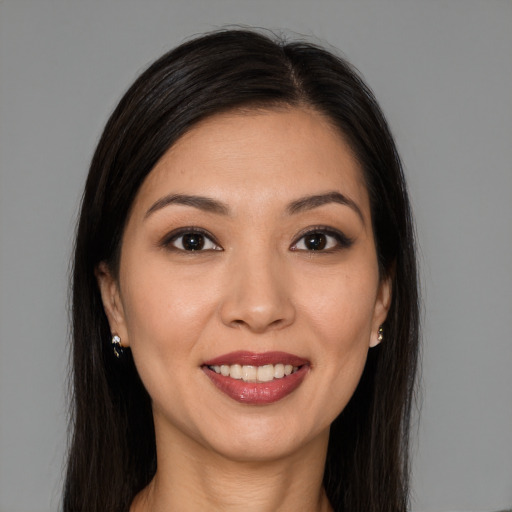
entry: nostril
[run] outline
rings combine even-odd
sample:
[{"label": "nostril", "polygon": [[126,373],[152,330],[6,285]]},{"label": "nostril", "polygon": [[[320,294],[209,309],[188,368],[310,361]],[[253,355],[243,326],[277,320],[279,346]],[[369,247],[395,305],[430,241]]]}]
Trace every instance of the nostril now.
[{"label": "nostril", "polygon": [[247,329],[254,332],[263,332],[269,330],[280,329],[294,322],[295,316],[295,309],[292,302],[274,281],[262,291],[263,285],[259,288],[242,283],[234,283],[234,288],[229,290],[219,309],[221,320],[227,326],[238,329]]},{"label": "nostril", "polygon": [[231,322],[232,327],[241,328],[243,327],[258,331],[263,330],[270,330],[278,328],[286,323],[285,319],[280,318],[267,323],[262,321],[260,326],[260,322],[254,320],[252,321],[248,321],[241,319],[236,319]]}]

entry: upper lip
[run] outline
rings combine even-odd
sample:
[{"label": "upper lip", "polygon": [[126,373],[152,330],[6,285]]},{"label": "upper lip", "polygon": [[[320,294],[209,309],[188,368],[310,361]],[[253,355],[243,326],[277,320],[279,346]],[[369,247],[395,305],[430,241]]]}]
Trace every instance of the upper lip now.
[{"label": "upper lip", "polygon": [[246,365],[261,366],[272,364],[287,364],[298,367],[309,363],[309,361],[296,355],[278,351],[272,351],[260,353],[256,353],[248,351],[235,351],[214,358],[204,362],[204,366],[212,366],[231,365],[238,364],[242,366]]}]

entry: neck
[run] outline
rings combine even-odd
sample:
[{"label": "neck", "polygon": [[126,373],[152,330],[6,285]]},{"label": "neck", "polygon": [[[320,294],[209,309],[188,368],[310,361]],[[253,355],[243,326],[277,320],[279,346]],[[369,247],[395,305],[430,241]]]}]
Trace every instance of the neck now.
[{"label": "neck", "polygon": [[134,500],[130,512],[151,512],[169,511],[192,512],[208,510],[214,512],[231,512],[243,510],[247,512],[284,512],[302,510],[310,512],[328,512],[332,510],[322,485],[328,437],[327,431],[296,452],[273,460],[253,461],[231,460],[188,439],[174,439],[169,444],[156,431],[158,467],[154,479]]}]

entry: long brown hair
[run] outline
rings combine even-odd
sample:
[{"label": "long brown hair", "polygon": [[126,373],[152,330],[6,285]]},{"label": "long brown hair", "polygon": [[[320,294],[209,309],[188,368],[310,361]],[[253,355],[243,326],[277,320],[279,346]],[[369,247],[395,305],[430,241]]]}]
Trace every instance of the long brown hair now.
[{"label": "long brown hair", "polygon": [[408,505],[409,453],[408,447],[409,427],[418,354],[419,321],[418,290],[413,223],[401,164],[391,133],[371,91],[346,61],[324,49],[306,42],[287,42],[250,30],[222,30],[193,39],[156,60],[130,87],[108,121],[93,158],[84,192],[77,232],[72,280],[72,356],[73,376],[72,429],[63,506],[65,512],[126,511],[135,495],[149,483],[156,470],[156,450],[150,399],[139,378],[128,350],[121,362],[114,357],[110,344],[111,335],[93,271],[101,261],[107,262],[114,275],[117,271],[123,231],[132,203],[144,179],[171,145],[200,120],[223,111],[246,107],[307,106],[325,115],[347,139],[362,167],[370,199],[371,212],[381,276],[393,279],[392,303],[385,325],[385,341],[370,351],[364,372],[353,398],[332,425],[324,478],[327,495],[336,511],[405,511]]}]

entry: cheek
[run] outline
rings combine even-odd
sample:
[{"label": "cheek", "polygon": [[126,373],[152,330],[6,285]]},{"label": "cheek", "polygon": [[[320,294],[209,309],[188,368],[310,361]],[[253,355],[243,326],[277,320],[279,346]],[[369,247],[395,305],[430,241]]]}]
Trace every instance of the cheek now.
[{"label": "cheek", "polygon": [[170,272],[168,265],[151,264],[147,262],[142,271],[128,273],[123,288],[123,306],[130,344],[135,356],[149,350],[158,352],[158,356],[167,358],[182,351],[188,351],[198,338],[212,314],[212,298],[215,289],[206,282],[207,276],[190,275],[183,273]]},{"label": "cheek", "polygon": [[378,287],[378,273],[368,266],[357,267],[348,271],[317,274],[314,281],[305,280],[301,287],[297,292],[297,296],[301,297],[299,307],[314,327],[322,334],[321,338],[339,348],[346,345],[358,344],[362,337],[366,337],[365,342],[370,341],[367,337],[370,333],[374,314]]},{"label": "cheek", "polygon": [[372,267],[366,267],[364,271],[358,272],[337,273],[316,282],[316,286],[310,290],[307,302],[302,302],[303,316],[307,324],[312,330],[317,346],[315,364],[315,370],[320,376],[323,388],[330,391],[322,397],[324,402],[319,406],[325,411],[330,422],[339,414],[349,401],[362,375],[368,354],[378,282],[378,273],[372,271]]}]

